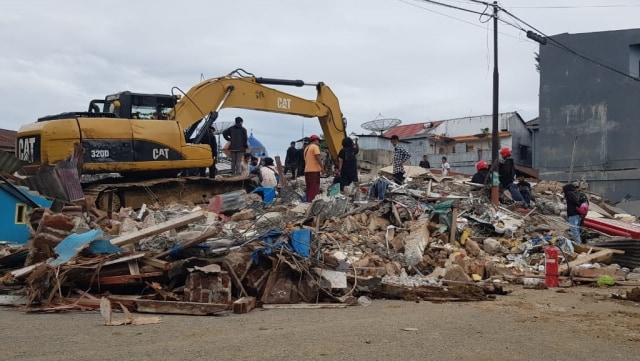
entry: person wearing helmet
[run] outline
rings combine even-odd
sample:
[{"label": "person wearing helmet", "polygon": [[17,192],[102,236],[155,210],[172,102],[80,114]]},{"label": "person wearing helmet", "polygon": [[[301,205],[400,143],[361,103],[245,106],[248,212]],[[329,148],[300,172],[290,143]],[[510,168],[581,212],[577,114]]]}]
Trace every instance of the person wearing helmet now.
[{"label": "person wearing helmet", "polygon": [[499,164],[499,183],[500,181],[501,192],[508,189],[514,202],[525,202],[517,186],[514,182],[516,175],[515,167],[513,159],[511,157],[511,149],[507,147],[503,147],[499,152],[502,158]]},{"label": "person wearing helmet", "polygon": [[472,176],[471,181],[472,183],[483,184],[489,184],[491,179],[490,176],[489,167],[488,163],[484,160],[481,160],[476,163],[476,168],[477,172]]}]

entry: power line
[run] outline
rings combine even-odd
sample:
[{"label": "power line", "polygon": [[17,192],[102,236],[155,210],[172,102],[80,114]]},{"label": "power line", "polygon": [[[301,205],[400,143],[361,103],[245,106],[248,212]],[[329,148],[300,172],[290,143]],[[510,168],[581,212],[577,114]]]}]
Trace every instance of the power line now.
[{"label": "power line", "polygon": [[[614,66],[603,61],[581,53],[565,45],[543,33],[543,32],[521,19],[506,9],[491,3],[478,0],[466,0],[473,3],[481,4],[487,7],[492,6],[502,11],[518,22],[523,24],[540,34],[537,34],[532,31],[528,31],[519,24],[514,24],[505,20],[498,18],[498,21],[513,27],[526,33],[527,37],[543,45],[547,44],[547,40],[551,44],[582,59],[590,62],[628,78],[636,81],[640,81],[640,77],[635,77],[622,70],[618,69]],[[420,1],[453,9],[489,17],[497,16],[497,12],[493,15],[486,14],[486,9],[482,12],[480,12],[432,0],[420,0]],[[400,1],[438,14],[479,27],[478,25],[447,15],[409,3],[403,0],[398,0]],[[513,36],[502,33],[501,34],[513,37]]]},{"label": "power line", "polygon": [[[406,0],[398,0],[398,1],[414,7],[440,15],[445,17],[477,27],[486,31],[485,27],[459,18],[446,14],[430,9],[418,5],[410,2]],[[504,32],[498,32],[501,34],[518,40],[522,40],[521,38]],[[515,27],[520,30],[523,30],[510,23],[505,23]],[[482,14],[481,12],[477,14]],[[424,1],[420,0],[418,1]]]},{"label": "power line", "polygon": [[[613,66],[597,60],[593,58],[586,55],[582,54],[575,50],[570,48],[569,47],[550,37],[538,29],[524,21],[507,10],[503,8],[499,8],[504,12],[510,16],[514,19],[518,21],[539,33],[543,35],[551,44],[572,54],[587,61],[591,62],[618,74],[636,81],[640,81],[640,78],[631,75],[624,71],[618,69]],[[539,42],[539,40],[533,39]]]},{"label": "power line", "polygon": [[[531,9],[568,9],[589,8],[612,8],[635,7],[640,7],[640,5],[636,4],[621,4],[619,5],[590,5],[568,6],[510,6],[510,8]],[[470,0],[468,1],[474,1]]]},{"label": "power line", "polygon": [[421,0],[419,1],[430,3],[437,5],[443,6],[445,7],[463,11],[480,15],[487,15],[483,12],[479,12],[472,10],[448,4],[435,1],[431,0]]}]

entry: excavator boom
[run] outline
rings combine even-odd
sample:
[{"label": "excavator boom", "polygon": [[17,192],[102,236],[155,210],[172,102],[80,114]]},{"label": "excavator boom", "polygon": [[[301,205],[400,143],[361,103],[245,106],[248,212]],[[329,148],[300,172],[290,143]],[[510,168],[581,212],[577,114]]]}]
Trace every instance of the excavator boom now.
[{"label": "excavator boom", "polygon": [[[185,130],[201,120],[204,114],[217,111],[223,108],[238,108],[293,115],[318,118],[331,156],[336,160],[342,141],[346,135],[346,125],[336,96],[330,88],[322,82],[314,84],[307,84],[300,80],[290,80],[236,76],[232,73],[226,76],[206,80],[192,87],[175,107],[175,111],[169,114],[170,119],[176,119]],[[306,99],[265,86],[265,84],[301,87],[307,85],[315,86],[317,91],[316,101]]]}]

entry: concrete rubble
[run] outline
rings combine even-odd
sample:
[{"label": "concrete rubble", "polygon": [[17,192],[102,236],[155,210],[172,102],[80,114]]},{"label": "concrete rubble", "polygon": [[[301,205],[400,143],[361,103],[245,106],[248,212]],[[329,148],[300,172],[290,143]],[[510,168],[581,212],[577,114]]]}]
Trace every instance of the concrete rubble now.
[{"label": "concrete rubble", "polygon": [[[23,246],[4,245],[0,249],[0,304],[21,306],[27,312],[101,309],[106,325],[153,323],[160,320],[130,316],[129,310],[145,313],[215,315],[226,312],[245,313],[255,308],[336,308],[352,305],[366,305],[379,298],[414,301],[490,301],[499,296],[508,297],[510,284],[521,284],[533,288],[545,288],[545,246],[554,245],[560,249],[560,287],[582,284],[640,286],[638,243],[633,237],[616,237],[587,226],[582,231],[587,244],[572,243],[560,183],[532,180],[534,201],[527,209],[516,203],[494,206],[485,195],[487,191],[464,176],[442,177],[427,170],[415,171],[403,187],[388,182],[383,169],[381,175],[362,175],[361,185],[348,188],[343,194],[319,196],[312,204],[300,202],[304,187],[300,178],[279,191],[276,201],[265,205],[259,195],[238,191],[217,196],[207,204],[172,203],[147,205],[137,210],[125,208],[110,215],[96,208],[89,198],[64,207],[58,212],[38,207],[28,214],[29,241]],[[588,221],[613,220],[635,227],[636,217],[625,213],[592,193]],[[125,311],[125,320],[114,320],[110,309]],[[626,295],[616,295],[622,299],[637,299],[637,287]],[[323,178],[323,189],[329,188],[331,180]]]}]

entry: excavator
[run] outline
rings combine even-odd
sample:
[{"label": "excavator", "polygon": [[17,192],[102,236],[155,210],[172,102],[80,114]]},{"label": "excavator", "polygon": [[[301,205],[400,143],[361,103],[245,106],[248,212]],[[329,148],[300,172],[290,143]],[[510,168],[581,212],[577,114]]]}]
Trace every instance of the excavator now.
[{"label": "excavator", "polygon": [[[247,182],[229,177],[221,180],[198,177],[176,177],[184,170],[209,167],[213,161],[211,147],[201,141],[218,116],[219,111],[224,108],[237,108],[307,117],[318,117],[330,156],[336,160],[342,141],[346,136],[346,122],[340,109],[339,102],[332,90],[322,82],[308,83],[301,80],[293,80],[257,77],[240,68],[226,75],[201,81],[185,93],[175,86],[169,94],[147,94],[124,91],[91,101],[87,111],[62,113],[39,118],[37,122],[23,125],[17,133],[16,154],[20,159],[29,163],[22,172],[33,176],[42,165],[53,165],[78,154],[78,170],[82,174],[118,173],[122,176],[118,182],[95,183],[84,187],[84,192],[95,197],[99,209],[118,209],[123,206],[137,208],[146,202],[179,200],[204,201],[213,195],[239,188],[238,182]],[[305,99],[267,86],[315,86],[317,93],[316,100]]]}]

